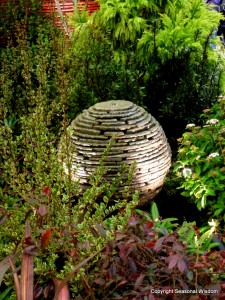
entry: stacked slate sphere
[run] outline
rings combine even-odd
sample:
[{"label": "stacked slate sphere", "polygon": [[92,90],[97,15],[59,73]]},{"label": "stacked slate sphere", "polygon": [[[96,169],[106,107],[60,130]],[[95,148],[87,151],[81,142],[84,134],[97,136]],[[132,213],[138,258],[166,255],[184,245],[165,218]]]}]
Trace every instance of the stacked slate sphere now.
[{"label": "stacked slate sphere", "polygon": [[[73,151],[72,155],[73,167],[74,171],[72,179],[79,180],[80,187],[85,190],[89,185],[89,177],[99,165],[99,162],[111,138],[114,136],[115,140],[106,159],[105,164],[111,170],[104,177],[105,180],[112,180],[120,170],[121,163],[130,166],[136,161],[136,170],[133,177],[132,186],[132,190],[138,190],[140,194],[139,205],[143,205],[150,201],[161,189],[171,164],[171,151],[163,130],[159,123],[147,112],[141,107],[129,101],[121,100],[110,100],[112,101],[101,102],[84,111],[70,124],[71,134],[70,139]],[[124,180],[124,187],[126,184],[126,180]]]}]

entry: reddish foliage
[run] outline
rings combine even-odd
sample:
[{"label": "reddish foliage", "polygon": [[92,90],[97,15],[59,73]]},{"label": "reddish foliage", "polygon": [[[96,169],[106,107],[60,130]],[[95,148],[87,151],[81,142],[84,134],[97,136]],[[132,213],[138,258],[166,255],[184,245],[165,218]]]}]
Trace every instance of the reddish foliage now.
[{"label": "reddish foliage", "polygon": [[42,234],[41,239],[41,247],[40,247],[42,250],[46,248],[48,245],[50,240],[51,234],[51,230],[49,229],[47,230]]},{"label": "reddish foliage", "polygon": [[51,194],[51,191],[50,186],[47,186],[43,188],[43,191],[49,198]]},{"label": "reddish foliage", "polygon": [[47,209],[45,205],[40,205],[37,210],[38,210],[38,212],[40,215],[42,217],[47,214]]},{"label": "reddish foliage", "polygon": [[145,229],[148,230],[152,228],[153,228],[154,224],[152,221],[147,221],[145,225]]},{"label": "reddish foliage", "polygon": [[[211,299],[212,295],[209,296],[203,293],[178,295],[175,289],[179,290],[214,289],[219,292],[213,296],[213,299],[225,299],[225,287],[219,277],[224,275],[225,261],[223,252],[213,251],[207,253],[197,258],[196,254],[192,254],[187,250],[187,246],[174,229],[173,234],[164,233],[165,235],[159,234],[155,227],[153,222],[146,220],[139,216],[133,216],[129,221],[127,227],[121,231],[117,231],[115,239],[108,244],[100,259],[96,264],[96,269],[99,271],[92,275],[88,283],[89,289],[84,288],[83,295],[79,296],[79,300],[86,299],[91,295],[95,299],[121,299],[125,300],[158,299],[202,299],[207,300]],[[162,295],[153,292],[155,291],[162,291]],[[218,280],[214,279],[216,273]]]}]

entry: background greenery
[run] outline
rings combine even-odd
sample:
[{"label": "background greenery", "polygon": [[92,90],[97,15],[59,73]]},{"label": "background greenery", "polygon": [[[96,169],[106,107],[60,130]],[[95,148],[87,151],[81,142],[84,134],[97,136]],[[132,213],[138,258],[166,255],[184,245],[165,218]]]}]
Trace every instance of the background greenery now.
[{"label": "background greenery", "polygon": [[[74,57],[74,71],[77,72],[76,63],[82,59],[82,67],[79,67],[79,75],[74,84],[74,91],[78,99],[84,99],[82,108],[86,105],[90,105],[98,101],[125,98],[145,106],[162,124],[169,138],[181,135],[186,123],[197,119],[202,110],[212,104],[223,89],[224,75],[223,76],[224,62],[219,57],[217,52],[212,49],[213,40],[212,33],[216,30],[220,15],[214,11],[208,9],[201,0],[189,1],[150,1],[140,0],[136,2],[113,0],[109,1],[100,1],[101,7],[100,11],[88,19],[76,17],[72,21],[76,28],[73,39]],[[78,80],[82,80],[81,85],[76,85]]]}]

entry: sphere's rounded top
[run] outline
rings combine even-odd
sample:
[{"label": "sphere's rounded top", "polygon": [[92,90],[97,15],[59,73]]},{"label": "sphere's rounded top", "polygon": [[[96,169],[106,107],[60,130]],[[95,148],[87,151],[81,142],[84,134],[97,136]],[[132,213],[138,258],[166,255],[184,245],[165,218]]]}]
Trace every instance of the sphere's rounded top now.
[{"label": "sphere's rounded top", "polygon": [[93,109],[99,111],[109,111],[128,110],[134,106],[134,104],[132,102],[124,100],[111,100],[107,101],[98,103],[93,106]]}]

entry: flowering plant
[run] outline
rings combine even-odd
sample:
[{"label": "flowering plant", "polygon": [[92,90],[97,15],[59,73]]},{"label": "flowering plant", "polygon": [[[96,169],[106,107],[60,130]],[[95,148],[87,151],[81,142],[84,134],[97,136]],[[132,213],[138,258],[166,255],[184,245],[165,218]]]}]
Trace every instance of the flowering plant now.
[{"label": "flowering plant", "polygon": [[180,145],[178,151],[177,161],[174,167],[174,171],[179,182],[179,187],[177,188],[183,189],[182,195],[190,197],[190,200],[195,202],[199,210],[203,208],[207,208],[211,216],[217,217],[225,221],[225,166],[225,98],[221,97],[214,105],[211,109],[205,109],[200,117],[204,119],[203,126],[197,126],[194,124],[188,124],[186,128],[187,130],[178,141]]}]

